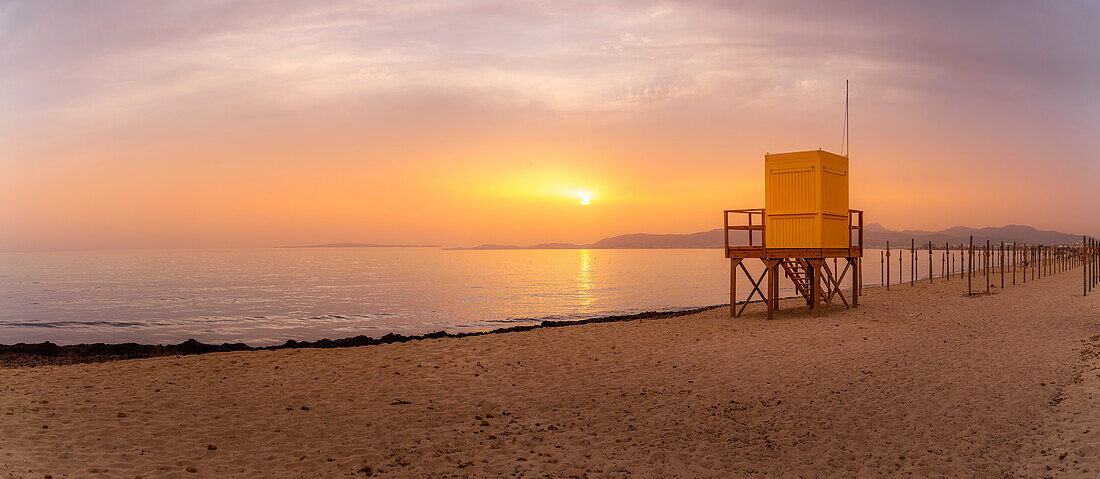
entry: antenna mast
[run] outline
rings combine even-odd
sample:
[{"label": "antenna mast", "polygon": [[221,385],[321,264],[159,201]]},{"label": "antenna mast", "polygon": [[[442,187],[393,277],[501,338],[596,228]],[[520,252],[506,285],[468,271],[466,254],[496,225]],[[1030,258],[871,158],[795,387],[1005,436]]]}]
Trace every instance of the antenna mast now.
[{"label": "antenna mast", "polygon": [[845,82],[845,103],[844,116],[843,131],[841,151],[841,156],[850,156],[849,118],[849,94],[848,79]]}]

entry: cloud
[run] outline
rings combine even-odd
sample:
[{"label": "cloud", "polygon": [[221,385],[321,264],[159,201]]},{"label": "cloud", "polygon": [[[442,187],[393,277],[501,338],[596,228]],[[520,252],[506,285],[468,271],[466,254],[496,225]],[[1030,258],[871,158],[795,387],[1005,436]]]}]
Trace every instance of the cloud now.
[{"label": "cloud", "polygon": [[[122,168],[105,158],[129,149],[146,151],[149,162],[209,161],[238,162],[258,161],[230,143],[265,143],[303,151],[309,162],[324,162],[336,147],[364,152],[358,160],[365,165],[414,164],[430,156],[446,162],[448,147],[477,144],[601,144],[668,177],[674,163],[684,176],[727,166],[731,154],[750,155],[777,148],[826,147],[839,143],[844,79],[852,80],[854,149],[882,159],[867,168],[902,169],[919,159],[932,171],[960,163],[1021,169],[1042,152],[1062,151],[1059,165],[1097,172],[1085,159],[1097,146],[1093,137],[1100,120],[1100,60],[1093,50],[1100,41],[1100,4],[1078,0],[1058,2],[946,2],[813,1],[673,2],[656,0],[595,2],[443,1],[246,2],[236,0],[59,2],[45,0],[0,3],[0,160],[9,171],[31,171],[43,162],[98,161],[106,171]],[[167,148],[195,154],[156,156]],[[104,154],[95,160],[81,160],[93,149]],[[13,173],[2,181],[22,181]]]},{"label": "cloud", "polygon": [[1090,49],[1100,42],[1094,3],[1020,4],[1020,8],[1004,8],[1001,3],[947,3],[913,4],[869,2],[770,2],[681,4],[614,2],[609,4],[497,2],[330,2],[318,6],[222,1],[155,4],[126,2],[84,3],[23,2],[10,5],[4,15],[0,54],[12,115],[50,112],[64,116],[145,110],[170,101],[190,101],[195,93],[221,94],[247,90],[254,109],[396,91],[500,91],[502,98],[535,101],[562,110],[619,109],[689,94],[747,96],[762,78],[773,85],[772,94],[795,94],[807,77],[831,83],[843,78],[860,78],[863,91],[891,98],[926,97],[956,89],[974,93],[1030,91],[1033,95],[1056,98],[1091,90],[1100,78],[1100,62]]}]

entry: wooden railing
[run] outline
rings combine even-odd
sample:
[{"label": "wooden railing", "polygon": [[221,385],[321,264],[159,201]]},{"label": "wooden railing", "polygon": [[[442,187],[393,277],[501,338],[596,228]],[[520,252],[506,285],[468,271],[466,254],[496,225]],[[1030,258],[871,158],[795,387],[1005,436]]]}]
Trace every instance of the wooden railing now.
[{"label": "wooden railing", "polygon": [[[848,214],[848,222],[849,226],[848,239],[848,246],[850,250],[854,246],[859,248],[859,255],[862,256],[862,250],[864,245],[863,232],[863,211],[859,210],[849,209]],[[858,244],[853,246],[851,230],[857,230]],[[858,222],[853,218],[858,214]]]},{"label": "wooden railing", "polygon": [[[724,248],[726,257],[729,257],[729,250],[730,246],[729,237],[730,230],[739,231],[747,231],[749,236],[749,247],[755,247],[753,231],[760,231],[761,248],[765,247],[764,220],[765,210],[761,208],[747,209],[724,210]],[[748,224],[730,226],[730,213],[747,215]],[[754,224],[753,218],[759,216],[759,223]]]},{"label": "wooden railing", "polygon": [[[754,208],[752,209],[736,209],[723,211],[724,221],[724,239],[725,253],[728,258],[731,247],[730,240],[730,231],[746,231],[748,235],[748,246],[736,246],[742,248],[766,248],[765,220],[767,212],[762,208]],[[860,210],[848,209],[848,249],[857,248],[861,257],[864,244],[863,231],[863,220],[864,212]],[[731,225],[730,214],[746,214],[747,224],[737,224]],[[755,244],[755,231],[760,231],[760,245]],[[853,242],[852,231],[856,231],[856,241]]]}]

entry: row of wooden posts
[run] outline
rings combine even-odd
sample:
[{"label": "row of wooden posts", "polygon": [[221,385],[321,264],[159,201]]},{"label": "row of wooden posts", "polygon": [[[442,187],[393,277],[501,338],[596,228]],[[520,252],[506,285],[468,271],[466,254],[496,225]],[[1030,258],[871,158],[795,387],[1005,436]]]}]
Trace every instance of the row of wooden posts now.
[{"label": "row of wooden posts", "polygon": [[[1006,275],[1011,267],[1011,284],[1016,285],[1018,275],[1022,283],[1026,283],[1029,277],[1033,280],[1083,266],[1083,294],[1087,295],[1100,281],[1100,243],[1095,238],[1083,237],[1081,245],[1018,245],[1014,242],[1010,244],[1002,242],[998,245],[987,240],[985,245],[975,245],[971,235],[969,246],[960,243],[956,248],[950,244],[944,244],[944,253],[940,259],[941,273],[939,277],[949,281],[956,272],[956,258],[953,251],[959,251],[957,276],[968,280],[968,295],[975,294],[973,280],[979,273],[984,278],[986,295],[990,292],[991,283],[999,271],[1000,287],[1004,288],[1006,284]],[[880,266],[882,283],[889,291],[891,284],[891,248],[888,240],[885,250],[880,252]],[[915,240],[911,240],[910,251],[910,285],[914,287],[918,279],[919,255]],[[934,277],[933,243],[927,243],[928,262],[928,281],[932,284]],[[903,248],[897,251],[899,285],[904,283],[902,276]]]}]

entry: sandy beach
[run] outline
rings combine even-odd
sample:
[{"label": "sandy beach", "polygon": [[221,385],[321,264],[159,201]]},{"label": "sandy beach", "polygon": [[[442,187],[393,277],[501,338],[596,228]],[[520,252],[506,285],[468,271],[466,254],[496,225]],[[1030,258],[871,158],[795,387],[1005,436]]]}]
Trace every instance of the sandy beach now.
[{"label": "sandy beach", "polygon": [[0,370],[0,477],[478,477],[502,475],[566,477],[873,477],[1097,477],[1100,466],[1100,294],[1081,297],[1079,269],[982,296],[965,297],[965,280],[865,289],[859,309],[834,308],[816,320],[790,299],[775,320],[764,321],[761,305],[751,305],[743,318],[730,319],[725,308],[680,317],[591,324],[464,338],[446,338],[352,348],[239,352]]}]

